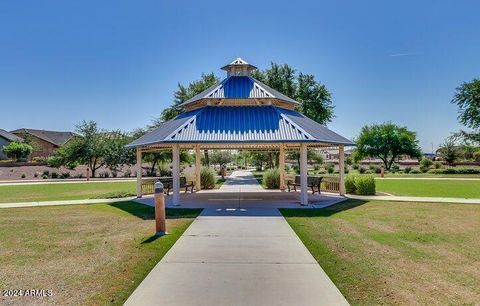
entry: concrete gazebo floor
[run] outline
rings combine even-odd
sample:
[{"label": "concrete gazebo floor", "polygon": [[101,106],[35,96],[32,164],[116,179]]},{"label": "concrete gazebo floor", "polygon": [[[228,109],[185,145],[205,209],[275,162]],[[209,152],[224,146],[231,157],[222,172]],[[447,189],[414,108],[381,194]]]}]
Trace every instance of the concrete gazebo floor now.
[{"label": "concrete gazebo floor", "polygon": [[[317,194],[309,194],[309,205],[303,206],[300,205],[300,192],[286,192],[278,190],[266,190],[255,192],[228,192],[217,190],[204,190],[194,193],[181,193],[180,198],[180,206],[172,206],[172,196],[166,196],[166,207],[171,208],[206,208],[229,209],[266,208],[324,208],[336,204],[345,200],[345,197],[334,194],[327,193]],[[135,200],[139,203],[151,206],[155,206],[153,196],[146,196]]]}]

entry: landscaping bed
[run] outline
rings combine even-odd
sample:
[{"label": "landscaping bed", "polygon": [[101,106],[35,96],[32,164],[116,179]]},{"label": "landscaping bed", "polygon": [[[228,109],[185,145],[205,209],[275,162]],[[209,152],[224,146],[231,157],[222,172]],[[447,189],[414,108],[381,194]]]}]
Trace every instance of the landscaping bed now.
[{"label": "landscaping bed", "polygon": [[154,208],[130,202],[123,203],[6,209],[0,210],[0,269],[0,288],[5,289],[39,289],[52,290],[52,297],[18,297],[12,298],[0,297],[0,304],[19,305],[31,304],[40,305],[121,305],[155,265],[177,240],[201,210],[177,209],[167,209],[167,227],[169,235],[158,238],[152,235],[155,229]]},{"label": "landscaping bed", "polygon": [[282,213],[300,238],[332,280],[352,305],[392,304],[409,305],[474,305],[480,300],[480,251],[480,205],[466,204],[422,203],[378,201],[367,202],[350,200],[329,208],[318,210],[303,210],[283,209]]}]

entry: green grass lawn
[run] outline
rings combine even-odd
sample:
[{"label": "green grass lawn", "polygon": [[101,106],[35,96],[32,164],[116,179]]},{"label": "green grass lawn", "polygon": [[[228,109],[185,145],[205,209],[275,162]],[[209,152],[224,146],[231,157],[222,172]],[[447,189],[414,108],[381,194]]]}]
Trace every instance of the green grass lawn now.
[{"label": "green grass lawn", "polygon": [[158,237],[152,236],[155,229],[154,208],[130,202],[121,203],[27,208],[0,209],[0,289],[53,289],[53,296],[46,298],[19,297],[13,298],[0,297],[0,304],[9,304],[92,305],[121,305],[182,234],[201,210],[177,209],[167,209],[167,228],[169,235]]},{"label": "green grass lawn", "polygon": [[480,205],[466,204],[420,203],[376,201],[365,202],[350,200],[333,207],[319,210],[307,209],[303,210],[283,209],[282,212],[291,226],[325,271],[352,305],[378,305],[382,304],[395,305],[475,305],[480,299]]},{"label": "green grass lawn", "polygon": [[106,197],[112,197],[112,195],[135,196],[135,182],[89,182],[87,183],[70,183],[27,185],[18,185],[0,186],[0,203],[13,202],[47,201],[54,200],[69,200],[86,199]]},{"label": "green grass lawn", "polygon": [[376,181],[377,191],[382,192],[386,192],[394,195],[405,196],[443,197],[472,198],[480,198],[480,181],[454,180],[432,180],[426,179],[404,180],[398,179],[387,180],[377,179]]}]

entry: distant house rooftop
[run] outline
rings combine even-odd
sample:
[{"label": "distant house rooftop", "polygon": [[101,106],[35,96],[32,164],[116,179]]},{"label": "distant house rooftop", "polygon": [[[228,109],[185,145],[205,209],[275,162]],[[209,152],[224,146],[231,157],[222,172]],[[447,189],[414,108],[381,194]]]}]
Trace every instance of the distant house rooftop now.
[{"label": "distant house rooftop", "polygon": [[29,134],[33,136],[55,145],[60,147],[70,140],[72,137],[79,136],[78,134],[71,132],[56,131],[40,130],[34,129],[23,128],[17,129],[9,132],[15,134]]},{"label": "distant house rooftop", "polygon": [[20,142],[24,139],[14,134],[2,129],[0,129],[0,137],[1,137],[11,142],[16,141],[16,142]]}]

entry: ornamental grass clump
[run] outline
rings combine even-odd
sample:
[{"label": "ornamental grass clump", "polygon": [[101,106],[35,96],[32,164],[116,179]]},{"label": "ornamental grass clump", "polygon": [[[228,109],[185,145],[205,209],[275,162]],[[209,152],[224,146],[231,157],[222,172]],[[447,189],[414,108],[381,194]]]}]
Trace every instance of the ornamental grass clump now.
[{"label": "ornamental grass clump", "polygon": [[266,170],[263,175],[263,183],[267,189],[278,189],[280,185],[280,174],[278,168],[272,168]]},{"label": "ornamental grass clump", "polygon": [[210,189],[214,187],[215,185],[215,173],[213,169],[209,168],[202,168],[201,171],[200,176],[200,180],[202,189]]},{"label": "ornamental grass clump", "polygon": [[375,178],[371,175],[348,175],[345,179],[345,188],[346,192],[351,194],[366,195],[375,195],[376,191]]}]

